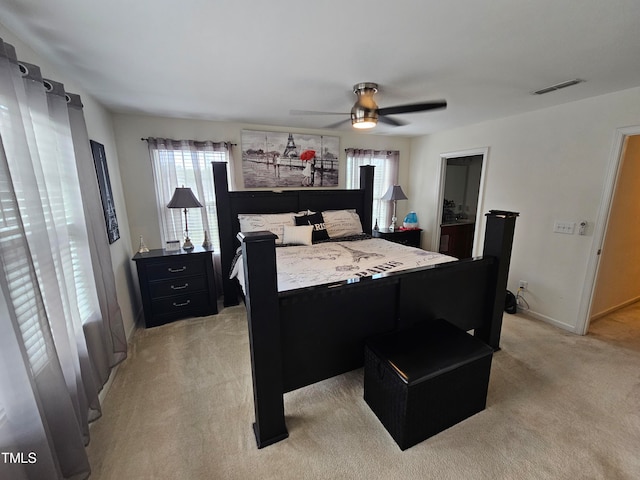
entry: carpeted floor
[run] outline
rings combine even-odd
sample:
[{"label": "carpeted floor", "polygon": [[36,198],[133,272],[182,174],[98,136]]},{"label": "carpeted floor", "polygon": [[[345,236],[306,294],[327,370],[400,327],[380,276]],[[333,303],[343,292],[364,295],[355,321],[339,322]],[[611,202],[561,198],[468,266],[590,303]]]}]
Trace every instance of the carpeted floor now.
[{"label": "carpeted floor", "polygon": [[[501,350],[494,355],[486,410],[402,453],[363,400],[362,373],[361,369],[284,395],[289,439],[258,451],[252,431],[253,406],[247,328],[243,306],[223,309],[217,316],[182,321],[135,333],[128,359],[120,366],[103,406],[103,417],[93,424],[88,450],[93,471],[91,480],[236,479],[241,480],[264,479],[464,479],[640,479],[640,321],[627,322],[620,316],[609,329],[604,318],[594,323],[588,336],[577,336],[524,316],[505,314]],[[634,314],[640,319],[640,305],[628,308]]]}]

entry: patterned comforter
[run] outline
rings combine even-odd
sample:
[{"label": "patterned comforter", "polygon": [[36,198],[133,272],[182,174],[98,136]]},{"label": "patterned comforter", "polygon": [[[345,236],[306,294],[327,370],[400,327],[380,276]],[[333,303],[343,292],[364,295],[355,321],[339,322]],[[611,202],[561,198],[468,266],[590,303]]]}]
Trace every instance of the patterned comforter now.
[{"label": "patterned comforter", "polygon": [[[278,288],[280,292],[317,285],[328,284],[351,279],[373,276],[379,274],[398,271],[458,260],[449,256],[402,245],[378,238],[370,238],[365,240],[351,241],[335,241],[307,246],[289,246],[276,248],[277,276]],[[229,276],[238,278],[244,290],[244,274],[241,255]]]}]

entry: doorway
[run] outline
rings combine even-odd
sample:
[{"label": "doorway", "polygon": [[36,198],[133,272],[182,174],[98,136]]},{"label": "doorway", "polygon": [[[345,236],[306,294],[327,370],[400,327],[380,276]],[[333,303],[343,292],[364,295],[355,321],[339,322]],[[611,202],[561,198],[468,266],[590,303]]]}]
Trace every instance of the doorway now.
[{"label": "doorway", "polygon": [[483,183],[487,149],[450,153],[441,155],[441,173],[438,227],[434,244],[438,246],[438,252],[462,259],[472,257],[477,247],[476,231],[478,222],[482,214]]},{"label": "doorway", "polygon": [[592,321],[640,300],[640,228],[635,220],[640,213],[640,204],[636,193],[640,187],[640,126],[618,129],[610,157],[608,173],[604,186],[603,201],[595,226],[594,239],[580,306],[579,323],[576,328],[577,333],[586,334]]}]

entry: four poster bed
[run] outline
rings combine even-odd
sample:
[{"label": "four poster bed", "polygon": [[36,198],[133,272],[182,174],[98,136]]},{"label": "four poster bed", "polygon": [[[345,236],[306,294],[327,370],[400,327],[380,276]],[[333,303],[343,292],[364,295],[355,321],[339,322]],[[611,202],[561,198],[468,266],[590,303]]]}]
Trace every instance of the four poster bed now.
[{"label": "four poster bed", "polygon": [[[282,394],[363,366],[365,339],[371,336],[407,327],[417,322],[444,319],[465,330],[474,330],[474,335],[498,350],[516,212],[492,211],[487,215],[483,257],[463,260],[441,259],[442,263],[395,271],[387,261],[370,270],[371,274],[310,286],[281,288],[276,266],[276,252],[290,247],[275,247],[283,240],[270,231],[241,231],[240,216],[294,212],[298,214],[343,210],[357,211],[363,232],[371,233],[373,190],[373,166],[361,167],[360,190],[330,190],[308,189],[282,191],[228,191],[226,164],[214,161],[213,166],[220,236],[224,306],[237,305],[242,295],[246,304],[250,341],[255,413],[254,431],[259,449],[287,438]],[[236,279],[229,279],[238,249],[242,252],[243,293]],[[347,246],[342,249],[360,251],[369,249]]]}]

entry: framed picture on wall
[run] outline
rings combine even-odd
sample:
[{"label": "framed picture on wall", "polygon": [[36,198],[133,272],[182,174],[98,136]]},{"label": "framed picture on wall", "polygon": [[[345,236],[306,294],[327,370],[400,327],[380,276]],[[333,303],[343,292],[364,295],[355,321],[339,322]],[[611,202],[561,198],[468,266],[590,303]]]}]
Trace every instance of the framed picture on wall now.
[{"label": "framed picture on wall", "polygon": [[272,187],[337,187],[339,167],[339,136],[333,136],[278,132],[242,130],[242,168],[245,188]]},{"label": "framed picture on wall", "polygon": [[105,221],[109,244],[114,243],[120,236],[114,201],[113,198],[104,146],[96,141],[90,140],[90,143],[96,171]]}]

